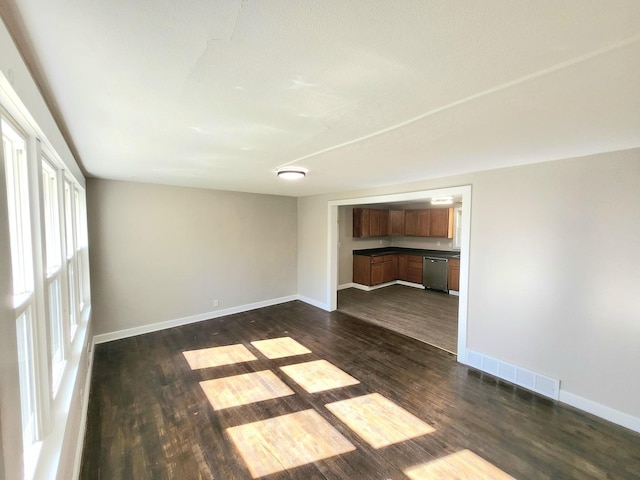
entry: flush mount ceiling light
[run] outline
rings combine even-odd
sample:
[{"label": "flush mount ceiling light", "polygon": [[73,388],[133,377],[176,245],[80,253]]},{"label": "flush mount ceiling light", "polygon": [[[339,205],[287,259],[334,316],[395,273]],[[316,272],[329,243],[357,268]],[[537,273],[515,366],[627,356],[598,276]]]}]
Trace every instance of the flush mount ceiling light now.
[{"label": "flush mount ceiling light", "polygon": [[277,173],[278,177],[289,180],[294,180],[304,178],[306,174],[306,171],[302,169],[293,167],[286,167],[278,170]]},{"label": "flush mount ceiling light", "polygon": [[453,203],[453,197],[439,197],[431,199],[431,204],[434,205],[449,205]]}]

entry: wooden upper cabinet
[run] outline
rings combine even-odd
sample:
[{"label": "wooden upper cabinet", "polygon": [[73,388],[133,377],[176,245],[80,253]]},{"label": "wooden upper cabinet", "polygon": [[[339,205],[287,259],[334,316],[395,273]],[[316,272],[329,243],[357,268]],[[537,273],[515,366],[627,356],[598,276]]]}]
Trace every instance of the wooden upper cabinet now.
[{"label": "wooden upper cabinet", "polygon": [[405,210],[389,210],[362,208],[353,208],[353,237],[373,237],[402,236],[453,238],[454,217],[452,208]]},{"label": "wooden upper cabinet", "polygon": [[370,209],[370,237],[377,237],[388,236],[388,211],[379,209]]},{"label": "wooden upper cabinet", "polygon": [[405,210],[390,210],[389,213],[389,235],[394,236],[405,236]]},{"label": "wooden upper cabinet", "polygon": [[369,209],[359,208],[353,208],[353,237],[369,237],[370,219],[370,213]]},{"label": "wooden upper cabinet", "polygon": [[430,225],[431,210],[419,210],[418,227],[418,236],[425,237],[431,236],[430,234],[431,230]]},{"label": "wooden upper cabinet", "polygon": [[357,208],[353,208],[353,237],[377,237],[388,236],[388,211],[379,209]]},{"label": "wooden upper cabinet", "polygon": [[453,238],[453,209],[421,209],[419,210],[409,210],[405,211],[404,235],[408,236]]},{"label": "wooden upper cabinet", "polygon": [[430,210],[407,210],[405,213],[405,221],[404,236],[414,236],[425,237],[429,236],[430,224],[429,217],[430,219]]},{"label": "wooden upper cabinet", "polygon": [[419,210],[406,210],[405,213],[404,236],[419,236]]},{"label": "wooden upper cabinet", "polygon": [[454,217],[452,208],[446,208],[444,209],[433,209],[429,210],[430,214],[430,218],[429,222],[430,226],[429,235],[430,237],[453,238],[453,223]]}]

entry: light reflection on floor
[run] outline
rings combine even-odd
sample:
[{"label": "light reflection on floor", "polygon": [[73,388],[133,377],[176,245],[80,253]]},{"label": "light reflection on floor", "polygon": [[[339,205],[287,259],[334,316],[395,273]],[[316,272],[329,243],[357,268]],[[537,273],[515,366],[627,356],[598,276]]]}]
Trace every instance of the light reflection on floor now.
[{"label": "light reflection on floor", "polygon": [[311,351],[290,337],[282,337],[278,338],[250,342],[254,347],[260,351],[263,355],[269,359],[274,359],[311,353]]},{"label": "light reflection on floor", "polygon": [[418,418],[378,393],[370,394],[328,404],[325,406],[344,423],[370,445],[376,449],[434,432],[435,429]]},{"label": "light reflection on floor", "polygon": [[326,360],[319,360],[280,367],[282,371],[302,387],[307,393],[315,393],[342,387],[359,384],[359,381]]},{"label": "light reflection on floor", "polygon": [[415,466],[405,470],[404,473],[412,480],[448,479],[501,480],[515,479],[490,463],[469,450],[463,450],[430,462]]},{"label": "light reflection on floor", "polygon": [[[225,429],[254,479],[353,451],[357,448],[316,411],[311,409]],[[377,392],[366,395],[326,404],[327,409],[368,444],[377,449],[432,433],[435,429]],[[263,370],[256,372],[203,381],[199,384],[215,411],[296,394],[272,370]],[[462,451],[405,469],[403,473],[411,480],[440,479],[490,479],[505,480],[513,478],[469,450]],[[358,380],[325,359],[280,366],[281,371],[310,394],[360,384]],[[185,358],[193,370],[259,360],[244,345],[238,344],[182,352]],[[250,342],[268,360],[313,353],[290,336]]]},{"label": "light reflection on floor", "polygon": [[230,345],[182,352],[189,365],[192,370],[228,365],[244,362],[252,361],[257,359],[244,345],[239,344],[235,345]]},{"label": "light reflection on floor", "polygon": [[314,410],[307,410],[299,412],[229,428],[226,431],[244,460],[253,478],[259,477],[282,471],[355,450],[354,446]]},{"label": "light reflection on floor", "polygon": [[200,382],[200,385],[215,411],[220,410],[295,394],[292,390],[285,384],[270,370],[256,372]]}]

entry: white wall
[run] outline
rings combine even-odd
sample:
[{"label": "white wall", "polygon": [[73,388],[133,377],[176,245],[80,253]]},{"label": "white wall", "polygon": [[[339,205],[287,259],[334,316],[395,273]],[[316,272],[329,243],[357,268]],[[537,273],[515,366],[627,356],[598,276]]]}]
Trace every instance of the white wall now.
[{"label": "white wall", "polygon": [[467,347],[473,350],[561,380],[562,391],[640,420],[640,349],[638,345],[640,330],[637,314],[640,309],[640,251],[640,187],[640,149],[483,172],[404,185],[299,199],[299,250],[298,271],[308,273],[298,281],[298,294],[327,305],[327,201],[472,184],[472,193]]},{"label": "white wall", "polygon": [[296,198],[90,179],[87,186],[94,334],[101,334],[214,312],[213,301],[217,299],[221,310],[296,294],[297,234],[297,203]]}]

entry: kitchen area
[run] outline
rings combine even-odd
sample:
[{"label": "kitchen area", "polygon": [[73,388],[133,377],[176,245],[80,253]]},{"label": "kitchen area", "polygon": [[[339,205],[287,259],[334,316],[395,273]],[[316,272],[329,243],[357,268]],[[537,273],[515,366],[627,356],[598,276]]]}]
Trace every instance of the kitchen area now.
[{"label": "kitchen area", "polygon": [[415,202],[340,207],[338,212],[339,228],[339,273],[338,310],[422,341],[451,353],[456,354],[458,311],[458,296],[460,273],[460,245],[461,203],[459,198],[449,197]]}]

